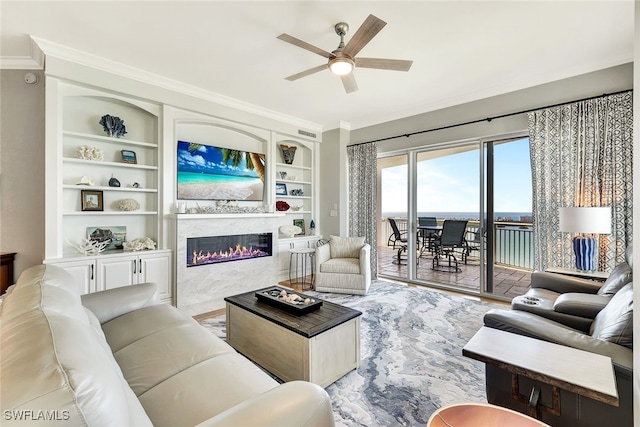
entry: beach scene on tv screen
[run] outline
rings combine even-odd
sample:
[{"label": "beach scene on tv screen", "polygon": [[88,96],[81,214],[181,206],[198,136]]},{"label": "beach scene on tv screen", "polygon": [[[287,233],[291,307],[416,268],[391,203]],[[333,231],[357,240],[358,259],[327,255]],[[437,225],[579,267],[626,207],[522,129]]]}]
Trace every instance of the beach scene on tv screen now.
[{"label": "beach scene on tv screen", "polygon": [[263,201],[265,154],[235,150],[230,148],[219,147],[184,141],[178,141],[177,158],[177,199],[188,200],[234,200]]}]

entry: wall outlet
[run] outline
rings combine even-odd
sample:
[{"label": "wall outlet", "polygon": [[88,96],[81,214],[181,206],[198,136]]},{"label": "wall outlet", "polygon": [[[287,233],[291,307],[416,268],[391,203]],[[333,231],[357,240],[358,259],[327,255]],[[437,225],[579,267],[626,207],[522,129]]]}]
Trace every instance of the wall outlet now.
[{"label": "wall outlet", "polygon": [[331,210],[330,212],[330,216],[333,217],[337,217],[337,210]]}]

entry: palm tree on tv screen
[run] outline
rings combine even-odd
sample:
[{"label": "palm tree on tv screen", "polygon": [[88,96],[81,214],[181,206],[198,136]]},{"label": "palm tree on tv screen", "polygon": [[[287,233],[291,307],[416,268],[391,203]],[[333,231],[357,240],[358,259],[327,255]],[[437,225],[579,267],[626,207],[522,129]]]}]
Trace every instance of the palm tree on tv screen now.
[{"label": "palm tree on tv screen", "polygon": [[[265,155],[263,154],[242,151],[223,148],[222,151],[222,159],[225,164],[231,162],[232,167],[238,167],[242,162],[242,160],[246,158],[246,167],[250,170],[255,170],[262,182],[264,183],[265,179]],[[189,143],[188,151],[192,153],[199,150],[202,146],[202,144],[193,143]]]}]

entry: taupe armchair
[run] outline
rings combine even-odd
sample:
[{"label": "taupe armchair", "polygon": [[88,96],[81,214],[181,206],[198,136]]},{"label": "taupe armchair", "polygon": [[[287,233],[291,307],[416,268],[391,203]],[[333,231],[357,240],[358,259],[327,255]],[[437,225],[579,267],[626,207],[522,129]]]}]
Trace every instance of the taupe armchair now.
[{"label": "taupe armchair", "polygon": [[328,243],[320,246],[316,250],[316,279],[315,290],[321,292],[327,292],[366,295],[371,282],[370,256],[371,250],[370,245],[364,242],[364,237],[351,237],[345,238],[337,236],[331,236]]}]

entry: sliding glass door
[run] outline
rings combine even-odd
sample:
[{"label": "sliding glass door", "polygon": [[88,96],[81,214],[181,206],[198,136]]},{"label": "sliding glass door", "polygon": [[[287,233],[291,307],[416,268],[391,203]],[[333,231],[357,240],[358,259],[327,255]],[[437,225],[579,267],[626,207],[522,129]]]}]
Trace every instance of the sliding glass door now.
[{"label": "sliding glass door", "polygon": [[[469,293],[486,294],[507,299],[522,293],[529,285],[532,255],[531,178],[528,138],[511,138],[497,141],[477,141],[429,147],[379,159],[379,190],[382,216],[380,223],[379,274],[383,276],[457,290]],[[446,221],[463,221],[466,228],[460,245],[451,249],[446,255],[438,254],[438,243]],[[395,224],[405,239],[401,247],[392,245],[388,238],[393,232],[391,223]],[[385,258],[385,253],[390,254],[391,260]]]}]

